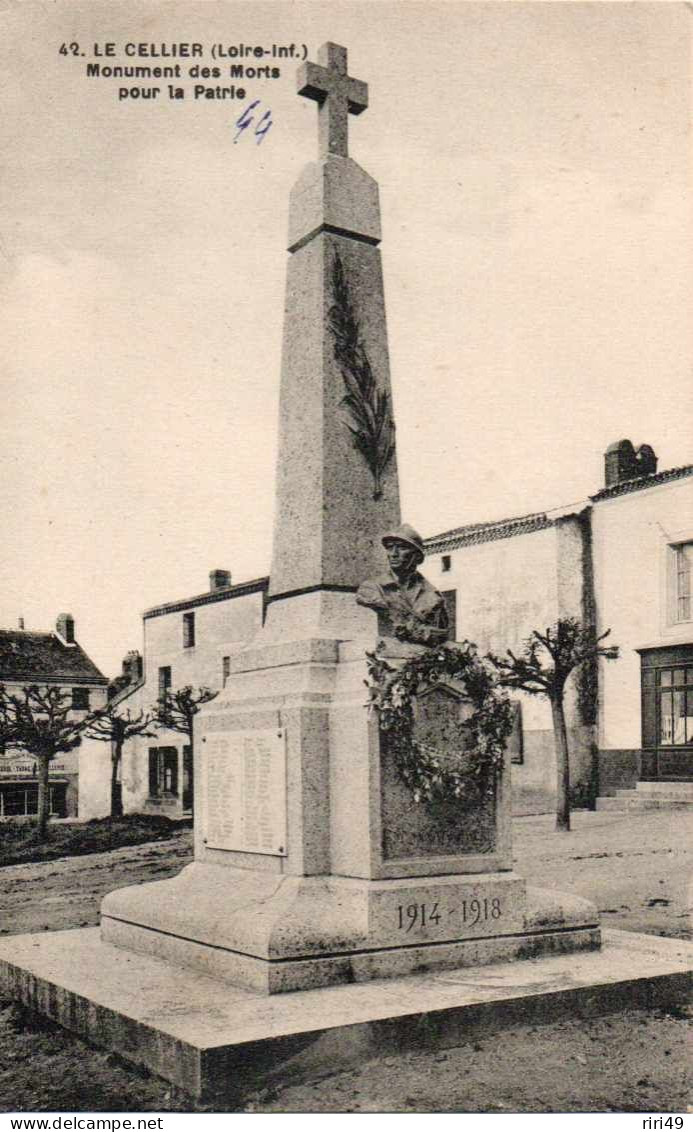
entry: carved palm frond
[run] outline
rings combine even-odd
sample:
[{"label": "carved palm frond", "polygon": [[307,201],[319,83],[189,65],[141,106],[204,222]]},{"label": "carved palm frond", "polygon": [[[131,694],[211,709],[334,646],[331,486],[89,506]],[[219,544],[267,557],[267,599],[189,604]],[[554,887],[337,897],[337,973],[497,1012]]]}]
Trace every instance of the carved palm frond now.
[{"label": "carved palm frond", "polygon": [[341,257],[335,252],[332,268],[332,303],[328,312],[328,323],[334,339],[334,354],[342,375],[346,391],[341,403],[349,412],[351,423],[347,422],[355,449],[362,454],[373,476],[375,500],[382,495],[382,476],[395,451],[395,428],[390,409],[390,400],[387,392],[379,388],[362,338]]}]

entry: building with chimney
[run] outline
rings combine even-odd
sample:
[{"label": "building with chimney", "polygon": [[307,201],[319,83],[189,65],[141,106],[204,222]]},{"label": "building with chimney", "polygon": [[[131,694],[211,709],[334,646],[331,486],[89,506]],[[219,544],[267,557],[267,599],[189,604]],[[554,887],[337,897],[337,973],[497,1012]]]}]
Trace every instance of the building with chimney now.
[{"label": "building with chimney", "polygon": [[[71,614],[59,614],[54,632],[27,631],[21,618],[18,629],[0,629],[0,682],[8,694],[21,694],[24,687],[37,684],[40,688],[57,687],[71,698],[72,709],[77,717],[104,705],[106,698],[108,681],[76,641],[74,620]],[[30,754],[9,747],[0,751],[0,819],[31,817],[37,813],[38,793],[36,761]],[[79,771],[80,749],[78,748],[50,762],[50,814],[55,817],[79,816]]]},{"label": "building with chimney", "polygon": [[[517,650],[534,629],[544,629],[562,617],[573,616],[599,633],[611,628],[609,641],[620,646],[620,659],[583,669],[569,680],[566,696],[574,805],[646,808],[693,796],[693,619],[691,609],[691,574],[693,559],[693,464],[658,472],[654,450],[623,440],[609,446],[604,457],[604,487],[577,505],[496,521],[472,523],[425,539],[424,573],[445,596],[456,640],[474,640],[482,653]],[[128,654],[116,699],[132,712],[148,709],[164,691],[188,685],[222,689],[231,658],[263,625],[269,585],[268,577],[234,586],[228,571],[214,570],[206,593],[153,607],[143,615],[144,656]],[[124,809],[180,816],[192,812],[193,780],[189,747],[183,735],[161,730],[155,738],[131,740],[123,755],[122,794]],[[539,814],[555,808],[556,770],[550,706],[544,699],[518,694],[516,698],[516,726],[512,738],[514,812]],[[109,812],[110,756],[105,744],[83,742],[80,813],[98,817]]]},{"label": "building with chimney", "polygon": [[[646,444],[636,450],[628,439],[606,449],[604,487],[577,506],[459,527],[427,539],[424,573],[445,594],[456,625],[456,638],[474,640],[482,653],[516,651],[535,628],[541,631],[561,617],[575,617],[599,634],[610,628],[609,642],[620,646],[620,659],[581,669],[569,680],[566,697],[574,804],[597,804],[599,808],[652,808],[673,803],[693,804],[693,617],[691,609],[691,575],[693,563],[693,464],[658,472],[656,455]],[[556,771],[550,707],[544,698],[519,694],[520,738],[513,756],[513,800],[516,813],[539,813],[553,808],[556,796]]]},{"label": "building with chimney", "polygon": [[[210,572],[207,592],[157,606],[143,613],[143,653],[129,652],[123,662],[123,674],[114,681],[112,701],[133,715],[151,710],[163,693],[190,685],[195,689],[203,686],[220,691],[228,673],[230,657],[263,626],[268,577],[233,586],[230,571],[217,569]],[[125,746],[120,774],[123,811],[159,813],[173,818],[192,814],[194,785],[191,752],[185,735],[160,727],[154,736],[133,738]],[[81,752],[81,814],[86,817],[101,817],[110,813],[110,752],[108,744],[84,739]]]}]

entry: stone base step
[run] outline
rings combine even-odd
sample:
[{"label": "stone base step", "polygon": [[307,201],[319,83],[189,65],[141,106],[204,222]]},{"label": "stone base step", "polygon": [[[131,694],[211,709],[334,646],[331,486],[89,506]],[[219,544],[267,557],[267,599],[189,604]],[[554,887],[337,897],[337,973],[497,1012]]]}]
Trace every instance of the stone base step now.
[{"label": "stone base step", "polygon": [[596,810],[601,811],[626,812],[642,812],[654,810],[693,810],[693,798],[684,798],[663,796],[659,797],[643,795],[634,790],[629,792],[620,790],[615,797],[608,796],[598,797],[596,801]]},{"label": "stone base step", "polygon": [[606,930],[602,949],[436,972],[269,996],[260,995],[147,955],[135,955],[101,941],[97,928],[5,937],[0,943],[0,989],[98,1046],[114,1051],[198,1097],[242,1099],[244,1093],[279,1078],[297,1080],[359,1064],[370,1057],[433,1046],[442,1049],[514,1025],[593,1015],[635,1007],[680,1006],[692,995],[693,945],[685,941]]},{"label": "stone base step", "polygon": [[[657,781],[642,781],[637,783],[636,791],[639,795],[648,796],[687,799],[693,800],[693,782]],[[631,791],[617,791],[617,793],[631,793]]]}]

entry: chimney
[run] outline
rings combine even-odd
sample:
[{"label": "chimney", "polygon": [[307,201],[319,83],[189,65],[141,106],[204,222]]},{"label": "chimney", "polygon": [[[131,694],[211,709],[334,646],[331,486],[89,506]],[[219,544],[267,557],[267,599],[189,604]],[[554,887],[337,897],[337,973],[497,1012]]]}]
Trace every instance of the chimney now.
[{"label": "chimney", "polygon": [[222,569],[215,569],[210,572],[209,577],[209,584],[211,592],[225,588],[230,587],[232,583],[232,576],[230,571]]},{"label": "chimney", "polygon": [[143,671],[143,663],[141,654],[136,650],[130,650],[125,656],[122,662],[122,675],[127,678],[128,685],[135,683],[142,677]]},{"label": "chimney", "polygon": [[20,631],[24,631],[25,627],[24,617],[19,617],[18,622],[18,628]]},{"label": "chimney", "polygon": [[651,446],[647,445],[642,445],[637,449],[636,458],[640,467],[640,476],[656,475],[658,461],[655,453]]},{"label": "chimney", "polygon": [[657,458],[652,448],[648,445],[641,445],[636,452],[630,440],[624,439],[609,445],[604,455],[605,471],[605,487],[609,488],[626,481],[636,479],[655,474],[657,469]]},{"label": "chimney", "polygon": [[61,613],[58,617],[56,623],[56,631],[66,644],[75,644],[74,631],[74,620],[71,614],[67,613]]}]

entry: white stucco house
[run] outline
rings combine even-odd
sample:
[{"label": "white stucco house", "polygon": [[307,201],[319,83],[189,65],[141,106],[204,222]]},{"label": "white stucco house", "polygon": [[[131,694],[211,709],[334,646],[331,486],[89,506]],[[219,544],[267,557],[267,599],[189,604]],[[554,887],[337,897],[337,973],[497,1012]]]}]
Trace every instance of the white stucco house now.
[{"label": "white stucco house", "polygon": [[[594,627],[598,634],[611,629],[609,642],[620,646],[620,657],[570,679],[567,696],[569,735],[575,800],[591,802],[644,782],[683,783],[693,781],[693,618],[691,606],[691,575],[693,563],[693,465],[656,472],[656,456],[647,445],[636,452],[628,440],[611,445],[605,455],[605,486],[576,507],[458,528],[426,540],[426,576],[455,603],[456,638],[474,640],[482,652],[514,649],[535,629],[542,629],[564,616],[573,616]],[[552,807],[555,797],[555,762],[549,705],[543,699],[521,695],[522,744],[513,764],[513,795],[515,812],[538,812]]]},{"label": "white stucco house", "polygon": [[[0,629],[0,681],[9,695],[21,695],[23,688],[36,684],[41,690],[57,687],[71,702],[70,718],[82,718],[89,712],[101,707],[106,701],[108,681],[76,641],[74,619],[71,614],[59,614],[54,631],[42,632],[26,630],[22,619],[17,629]],[[37,766],[35,756],[9,747],[0,749],[0,820],[30,817],[37,814],[38,798]],[[80,809],[80,747],[52,760],[49,769],[49,802],[51,817],[77,817]]]},{"label": "white stucco house", "polygon": [[[653,449],[622,440],[605,452],[605,486],[576,506],[496,521],[470,524],[426,538],[423,572],[445,595],[456,640],[474,640],[482,653],[516,649],[534,628],[543,629],[561,617],[574,616],[600,633],[611,628],[610,642],[620,646],[620,659],[589,667],[569,681],[566,699],[574,804],[593,805],[639,783],[687,783],[693,779],[693,621],[691,605],[691,575],[693,560],[693,464],[659,472]],[[263,624],[269,578],[233,585],[228,571],[212,571],[208,592],[150,609],[143,616],[144,664],[118,696],[132,711],[146,710],[164,690],[189,684],[223,688],[228,658],[256,634]],[[191,811],[193,782],[190,753],[183,735],[161,731],[155,738],[132,741],[125,751],[122,770],[123,809],[182,815]],[[520,695],[513,745],[513,805],[516,813],[548,812],[556,803],[556,769],[550,707],[543,699]],[[80,812],[91,817],[108,813],[110,756],[103,744],[83,744]]]},{"label": "white stucco house", "polygon": [[[220,690],[225,682],[228,659],[262,627],[268,577],[233,586],[230,572],[223,570],[212,570],[208,590],[189,598],[160,605],[143,613],[143,655],[129,653],[124,662],[124,684],[113,700],[134,715],[151,708],[163,692],[190,685]],[[177,817],[193,813],[193,768],[185,735],[160,728],[154,736],[135,738],[126,744],[120,771],[123,812],[151,812]],[[103,817],[110,812],[110,777],[111,757],[109,744],[84,739],[81,749],[81,816]]]}]

